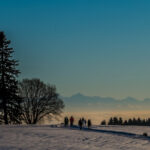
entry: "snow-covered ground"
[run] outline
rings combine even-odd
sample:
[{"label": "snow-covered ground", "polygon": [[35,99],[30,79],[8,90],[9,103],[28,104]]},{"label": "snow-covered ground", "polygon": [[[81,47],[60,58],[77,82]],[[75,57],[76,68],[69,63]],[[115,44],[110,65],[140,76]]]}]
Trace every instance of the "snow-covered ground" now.
[{"label": "snow-covered ground", "polygon": [[35,126],[27,126],[23,125],[25,126],[0,126],[0,150],[149,150],[150,148],[150,137],[146,137],[142,136],[143,132],[147,132],[150,136],[150,127],[125,126],[96,126],[91,129],[92,130],[84,129],[80,131],[78,128],[66,128],[59,126],[50,126],[46,125],[42,126],[39,125]]}]

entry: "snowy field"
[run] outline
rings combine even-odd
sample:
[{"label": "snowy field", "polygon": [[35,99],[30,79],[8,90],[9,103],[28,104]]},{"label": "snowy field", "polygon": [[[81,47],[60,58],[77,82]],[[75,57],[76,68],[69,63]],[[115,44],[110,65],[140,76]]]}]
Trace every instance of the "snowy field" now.
[{"label": "snowy field", "polygon": [[80,131],[78,128],[66,128],[58,126],[51,126],[46,125],[42,126],[0,126],[0,150],[150,150],[150,137],[146,137],[142,136],[143,132],[147,132],[150,136],[150,127],[127,126],[96,126],[94,127],[90,130],[86,129],[86,128]]}]

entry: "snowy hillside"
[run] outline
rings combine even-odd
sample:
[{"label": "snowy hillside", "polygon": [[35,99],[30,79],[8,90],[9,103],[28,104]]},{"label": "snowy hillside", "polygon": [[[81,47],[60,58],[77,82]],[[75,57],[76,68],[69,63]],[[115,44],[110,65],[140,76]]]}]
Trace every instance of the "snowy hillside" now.
[{"label": "snowy hillside", "polygon": [[80,131],[78,128],[67,128],[55,126],[48,126],[44,125],[46,126],[0,126],[0,150],[149,150],[150,146],[150,137],[146,137],[142,136],[143,132],[147,132],[150,136],[150,127],[134,127],[116,126],[104,127],[100,126],[100,127],[96,126],[91,129],[92,130],[85,129]]}]

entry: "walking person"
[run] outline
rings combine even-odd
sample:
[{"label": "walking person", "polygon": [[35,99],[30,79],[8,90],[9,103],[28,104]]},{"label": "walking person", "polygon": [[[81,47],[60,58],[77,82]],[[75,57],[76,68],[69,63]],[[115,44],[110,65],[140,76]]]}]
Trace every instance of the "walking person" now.
[{"label": "walking person", "polygon": [[88,128],[90,128],[92,124],[91,125],[91,121],[92,120],[88,119]]},{"label": "walking person", "polygon": [[74,119],[72,115],[70,118],[70,127],[72,127],[74,122]]},{"label": "walking person", "polygon": [[85,128],[86,126],[87,121],[85,119],[84,122]]},{"label": "walking person", "polygon": [[69,122],[69,121],[68,117],[65,117],[64,119],[64,123],[65,127],[67,127]]},{"label": "walking person", "polygon": [[85,119],[83,117],[81,121],[82,121],[82,125],[84,128]]},{"label": "walking person", "polygon": [[82,127],[83,123],[81,117],[78,123],[78,124],[80,128],[81,131]]}]

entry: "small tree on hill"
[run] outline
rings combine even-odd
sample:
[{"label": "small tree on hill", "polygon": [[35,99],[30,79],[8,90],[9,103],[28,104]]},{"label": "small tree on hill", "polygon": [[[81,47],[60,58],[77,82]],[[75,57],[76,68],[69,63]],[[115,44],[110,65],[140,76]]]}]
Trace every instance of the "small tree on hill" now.
[{"label": "small tree on hill", "polygon": [[108,125],[113,125],[114,123],[113,122],[113,118],[111,117],[108,122]]},{"label": "small tree on hill", "polygon": [[123,120],[121,116],[119,119],[119,125],[122,125],[123,124]]},{"label": "small tree on hill", "polygon": [[58,98],[58,94],[56,93],[56,89],[55,87],[48,84],[43,83],[40,79],[24,79],[19,85],[20,96],[23,98],[22,108],[23,114],[23,121],[28,124],[35,124],[39,122],[42,119],[46,117],[51,117],[54,115],[58,115],[61,113],[64,106],[63,102],[62,100]]},{"label": "small tree on hill", "polygon": [[115,117],[113,119],[113,125],[118,125],[119,123],[118,119],[119,118]]},{"label": "small tree on hill", "polygon": [[104,119],[101,123],[101,125],[106,125],[106,121]]}]

